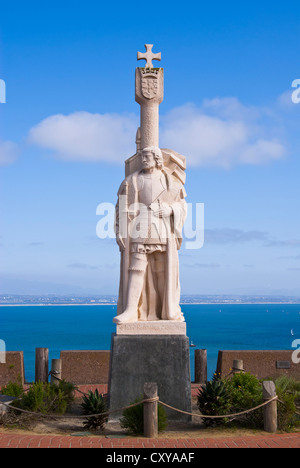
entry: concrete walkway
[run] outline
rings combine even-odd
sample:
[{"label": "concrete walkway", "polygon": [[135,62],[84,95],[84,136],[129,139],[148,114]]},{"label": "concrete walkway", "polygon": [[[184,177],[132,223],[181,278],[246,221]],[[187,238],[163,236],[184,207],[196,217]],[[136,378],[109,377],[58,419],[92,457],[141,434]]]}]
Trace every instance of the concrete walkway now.
[{"label": "concrete walkway", "polygon": [[204,438],[160,438],[156,439],[138,438],[113,438],[93,436],[73,436],[16,434],[10,433],[0,433],[0,448],[104,448],[108,449],[127,448],[143,448],[154,449],[158,448],[163,449],[176,448],[192,450],[199,448],[300,448],[300,431],[299,433],[283,434],[268,434],[261,436],[254,435],[238,437],[234,436],[226,437]]}]

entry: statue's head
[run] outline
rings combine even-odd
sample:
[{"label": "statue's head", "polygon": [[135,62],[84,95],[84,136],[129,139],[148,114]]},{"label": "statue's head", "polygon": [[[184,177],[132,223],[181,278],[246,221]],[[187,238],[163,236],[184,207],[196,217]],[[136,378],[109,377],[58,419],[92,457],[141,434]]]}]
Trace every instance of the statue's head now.
[{"label": "statue's head", "polygon": [[143,148],[142,153],[142,160],[144,163],[143,159],[146,158],[147,154],[148,156],[151,154],[155,162],[156,167],[160,169],[162,169],[163,165],[163,156],[161,151],[159,147],[154,146],[151,146]]}]

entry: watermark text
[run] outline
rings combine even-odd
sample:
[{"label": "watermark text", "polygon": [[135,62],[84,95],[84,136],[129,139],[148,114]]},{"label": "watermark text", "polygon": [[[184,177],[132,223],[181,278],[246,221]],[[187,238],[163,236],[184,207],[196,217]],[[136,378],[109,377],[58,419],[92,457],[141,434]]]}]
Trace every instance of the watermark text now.
[{"label": "watermark text", "polygon": [[6,363],[6,346],[5,341],[4,341],[0,339],[0,363]]},{"label": "watermark text", "polygon": [[185,248],[189,250],[202,248],[204,244],[204,203],[186,203],[184,212],[180,203],[175,203],[171,206],[160,206],[160,210],[156,211],[152,211],[149,207],[141,203],[136,203],[129,206],[126,205],[126,197],[120,196],[117,210],[112,203],[105,202],[98,205],[96,211],[96,215],[101,217],[96,226],[96,233],[98,238],[102,239],[119,237],[123,239],[129,238],[133,242],[144,238],[159,239],[168,239],[174,236],[178,238],[182,238],[185,242]]},{"label": "watermark text", "polygon": [[0,79],[0,103],[4,104],[5,102],[6,104],[6,85],[4,80],[2,79]]},{"label": "watermark text", "polygon": [[292,354],[292,362],[295,364],[299,364],[300,362],[300,339],[297,339],[292,342],[292,348],[297,348]]},{"label": "watermark text", "polygon": [[297,104],[300,103],[300,79],[295,79],[292,83],[292,88],[296,88],[293,92],[291,98],[293,103]]}]

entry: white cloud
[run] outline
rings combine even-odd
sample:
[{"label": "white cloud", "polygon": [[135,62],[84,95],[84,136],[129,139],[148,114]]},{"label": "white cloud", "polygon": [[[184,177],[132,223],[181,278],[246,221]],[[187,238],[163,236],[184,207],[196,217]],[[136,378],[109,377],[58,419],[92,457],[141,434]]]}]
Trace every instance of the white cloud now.
[{"label": "white cloud", "polygon": [[63,115],[61,114],[48,117],[30,130],[29,135],[29,142],[54,151],[58,157],[68,160],[98,161],[117,162],[122,163],[124,159],[134,154],[135,148],[135,136],[138,124],[138,120],[135,115],[103,114],[93,114],[86,112],[77,112],[69,115]]},{"label": "white cloud", "polygon": [[[251,106],[247,107],[243,105],[235,98],[217,98],[210,100],[205,100],[200,108],[190,103],[174,109],[161,118],[160,133],[160,146],[170,148],[186,156],[188,165],[193,166],[212,166],[229,167],[239,164],[263,164],[282,158],[286,151],[284,146],[278,138],[278,123],[272,109]],[[48,117],[30,130],[29,137],[30,142],[54,152],[56,156],[68,160],[103,161],[114,163],[122,163],[135,152],[135,136],[139,121],[138,116],[131,114],[122,115],[116,114],[93,114],[86,112],[77,112],[69,115],[56,115]]]},{"label": "white cloud", "polygon": [[189,164],[193,166],[215,166],[228,167],[238,164],[264,164],[270,161],[282,158],[285,154],[285,149],[283,145],[275,136],[275,125],[266,109],[248,108],[243,106],[234,98],[223,99],[217,98],[210,101],[206,100],[201,108],[189,104],[173,110],[163,118],[161,137],[163,145],[172,148],[186,156]]},{"label": "white cloud", "polygon": [[15,143],[11,141],[1,141],[0,139],[0,165],[6,165],[10,164],[15,161],[18,155],[19,151],[18,145]]}]

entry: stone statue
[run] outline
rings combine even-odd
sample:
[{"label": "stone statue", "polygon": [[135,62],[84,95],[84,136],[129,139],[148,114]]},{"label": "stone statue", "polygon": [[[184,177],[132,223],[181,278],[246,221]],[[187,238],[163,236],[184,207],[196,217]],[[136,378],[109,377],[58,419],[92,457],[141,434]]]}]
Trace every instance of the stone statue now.
[{"label": "stone statue", "polygon": [[151,54],[152,45],[146,44],[146,55],[138,54],[138,58],[147,60],[145,69],[136,69],[136,100],[141,106],[141,125],[137,133],[137,153],[125,162],[126,176],[119,189],[116,210],[116,237],[121,253],[121,264],[118,309],[118,315],[112,320],[118,324],[130,322],[164,320],[185,321],[179,304],[180,293],[178,251],[182,242],[182,230],[186,215],[185,188],[185,158],[172,150],[160,149],[158,145],[158,108],[163,96],[163,69],[152,69],[152,59],[160,60],[160,54]]}]

